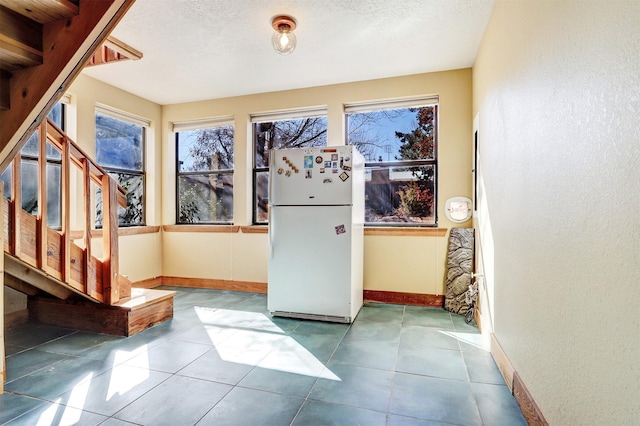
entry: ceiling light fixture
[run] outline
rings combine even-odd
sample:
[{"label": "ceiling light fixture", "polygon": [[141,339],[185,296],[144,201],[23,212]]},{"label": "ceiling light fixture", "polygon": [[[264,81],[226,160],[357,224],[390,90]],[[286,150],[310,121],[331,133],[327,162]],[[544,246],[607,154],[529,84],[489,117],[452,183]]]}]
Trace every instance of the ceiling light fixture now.
[{"label": "ceiling light fixture", "polygon": [[272,26],[275,31],[271,39],[274,49],[280,54],[287,55],[294,51],[296,44],[296,37],[293,32],[296,27],[296,22],[291,16],[280,15],[272,19]]}]

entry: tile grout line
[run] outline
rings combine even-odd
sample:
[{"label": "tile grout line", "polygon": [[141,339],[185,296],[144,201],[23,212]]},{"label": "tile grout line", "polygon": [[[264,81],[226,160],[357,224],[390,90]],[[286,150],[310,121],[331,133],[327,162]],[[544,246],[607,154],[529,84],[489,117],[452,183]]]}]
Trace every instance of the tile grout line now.
[{"label": "tile grout line", "polygon": [[406,310],[406,305],[403,305],[402,315],[402,319],[400,323],[400,337],[398,340],[398,347],[397,347],[392,378],[386,412],[386,423],[388,426],[390,419],[390,410],[395,388],[395,383],[398,371],[398,365],[397,365],[400,352],[400,347],[402,339],[402,330],[404,329],[404,325]]},{"label": "tile grout line", "polygon": [[[474,402],[475,410],[482,425],[484,425],[484,421],[480,411],[476,395],[473,388],[469,372],[469,369],[466,360],[465,355],[460,342],[460,339],[456,339],[462,359],[467,379],[467,384],[470,390]],[[451,318],[455,333],[457,330],[456,325],[451,316],[451,311],[449,314]]]},{"label": "tile grout line", "polygon": [[[309,399],[312,392],[320,379],[322,374],[327,370],[330,363],[333,357],[344,340],[345,337],[351,328],[355,320],[351,323],[350,323],[340,339],[336,346],[327,360],[319,376],[315,379],[314,383],[310,388],[305,397],[303,398],[303,402],[298,409],[291,421],[290,426],[292,426],[303,408]],[[294,329],[295,330],[301,323]]]}]

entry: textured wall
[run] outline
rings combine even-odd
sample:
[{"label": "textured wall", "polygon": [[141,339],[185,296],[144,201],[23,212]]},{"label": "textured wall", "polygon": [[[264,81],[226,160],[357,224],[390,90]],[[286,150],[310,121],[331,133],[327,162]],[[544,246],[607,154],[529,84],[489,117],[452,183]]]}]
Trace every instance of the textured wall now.
[{"label": "textured wall", "polygon": [[640,145],[640,1],[532,1],[497,1],[474,67],[474,114],[479,116],[481,198],[476,221],[486,269],[491,271],[487,284],[494,292],[494,328],[497,339],[550,423],[560,425],[590,424],[637,424],[640,413],[640,317],[637,306],[640,296]]}]

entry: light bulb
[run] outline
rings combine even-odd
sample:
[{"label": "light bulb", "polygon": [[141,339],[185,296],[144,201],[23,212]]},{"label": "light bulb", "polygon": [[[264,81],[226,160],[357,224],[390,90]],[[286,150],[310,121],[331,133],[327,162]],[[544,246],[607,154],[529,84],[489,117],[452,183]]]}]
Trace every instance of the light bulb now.
[{"label": "light bulb", "polygon": [[287,55],[294,51],[296,46],[296,37],[293,31],[296,29],[296,21],[290,16],[281,15],[276,17],[272,21],[272,27],[275,31],[272,37],[272,44],[275,50],[280,54]]},{"label": "light bulb", "polygon": [[281,49],[285,49],[289,41],[289,40],[286,33],[282,33],[279,43]]},{"label": "light bulb", "polygon": [[296,44],[296,37],[294,33],[287,30],[279,30],[275,32],[272,37],[272,43],[274,48],[278,53],[283,54],[289,54],[295,50]]}]

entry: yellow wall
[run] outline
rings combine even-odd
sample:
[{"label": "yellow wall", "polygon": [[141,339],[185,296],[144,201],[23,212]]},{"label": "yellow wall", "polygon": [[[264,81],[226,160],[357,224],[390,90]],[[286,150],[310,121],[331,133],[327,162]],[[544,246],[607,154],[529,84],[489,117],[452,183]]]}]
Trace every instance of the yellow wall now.
[{"label": "yellow wall", "polygon": [[480,189],[477,222],[485,278],[481,297],[488,301],[491,309],[483,309],[483,323],[489,326],[550,425],[632,425],[640,420],[640,317],[637,306],[640,293],[640,180],[637,171],[640,160],[640,137],[637,124],[640,113],[640,3],[636,1],[587,1],[573,2],[529,0],[517,1],[497,0],[473,69],[474,113],[479,131]]},{"label": "yellow wall", "polygon": [[[72,101],[69,109],[70,133],[86,152],[93,155],[95,151],[95,105],[102,104],[150,120],[151,124],[147,139],[147,171],[146,204],[148,225],[171,225],[175,223],[175,134],[171,132],[171,124],[175,122],[222,116],[233,116],[235,120],[235,139],[234,208],[236,225],[251,225],[252,144],[249,117],[253,113],[319,106],[326,106],[328,111],[328,142],[331,146],[344,144],[344,122],[343,107],[345,103],[427,95],[439,95],[438,212],[440,227],[470,226],[470,223],[459,225],[448,222],[444,213],[444,201],[453,196],[471,196],[470,172],[471,168],[471,69],[451,71],[263,94],[166,106],[160,106],[85,76],[80,76],[69,90]],[[134,281],[164,276],[243,281],[267,283],[267,234],[203,232],[158,232],[160,233],[120,237],[120,271]],[[415,236],[366,236],[365,241],[365,289],[428,294],[443,294],[447,237]],[[95,240],[93,246],[95,255],[100,255],[100,240]]]},{"label": "yellow wall", "polygon": [[[347,103],[423,95],[440,95],[440,104],[438,161],[438,204],[439,226],[449,228],[455,225],[444,216],[444,201],[451,196],[471,196],[471,153],[468,146],[471,136],[471,69],[450,71],[262,94],[174,105],[163,106],[163,191],[162,214],[164,224],[175,224],[175,135],[170,131],[171,123],[212,117],[233,116],[235,120],[234,218],[237,225],[251,225],[252,144],[249,116],[256,113],[326,105],[328,112],[328,145],[344,145],[344,121],[343,106]],[[163,275],[261,282],[267,282],[267,236],[263,234],[179,233],[163,233]],[[447,245],[447,237],[366,236],[364,249],[365,289],[431,294],[442,294],[444,290],[444,262]]]}]

